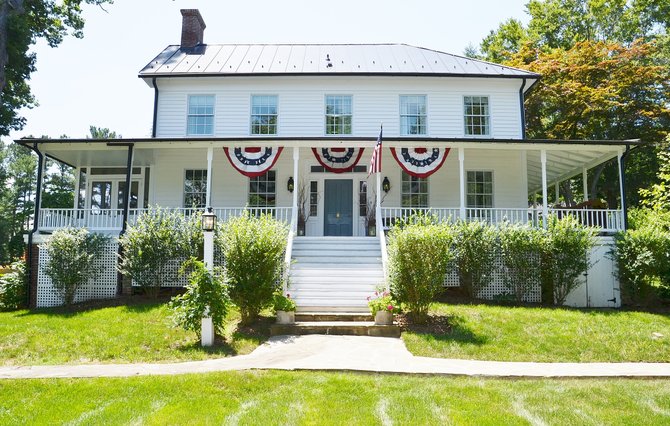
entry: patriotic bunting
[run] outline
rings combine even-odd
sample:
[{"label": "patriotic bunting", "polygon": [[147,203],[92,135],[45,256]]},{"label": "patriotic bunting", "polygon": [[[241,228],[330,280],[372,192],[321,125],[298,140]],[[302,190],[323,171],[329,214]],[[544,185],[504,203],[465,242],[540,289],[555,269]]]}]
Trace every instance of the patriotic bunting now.
[{"label": "patriotic bunting", "polygon": [[312,148],[314,155],[319,163],[328,171],[334,173],[342,173],[352,171],[359,161],[365,148]]},{"label": "patriotic bunting", "polygon": [[412,176],[419,178],[425,178],[431,175],[441,168],[449,153],[450,149],[434,148],[430,149],[422,148],[391,148],[392,155],[403,170]]},{"label": "patriotic bunting", "polygon": [[265,147],[263,148],[251,147],[249,148],[224,148],[225,153],[232,166],[242,174],[249,177],[256,177],[264,174],[274,166],[282,151],[283,147]]}]

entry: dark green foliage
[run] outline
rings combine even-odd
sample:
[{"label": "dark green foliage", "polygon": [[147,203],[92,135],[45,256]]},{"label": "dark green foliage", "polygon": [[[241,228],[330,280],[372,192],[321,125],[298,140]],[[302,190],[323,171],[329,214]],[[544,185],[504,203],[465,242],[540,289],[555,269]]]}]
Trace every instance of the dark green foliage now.
[{"label": "dark green foliage", "polygon": [[273,297],[273,304],[275,311],[287,311],[287,312],[296,310],[296,304],[294,300],[290,298],[290,294],[284,295],[280,293],[276,293]]},{"label": "dark green foliage", "polygon": [[449,263],[453,260],[454,255],[451,249],[453,242],[453,233],[448,224],[437,224],[429,217],[418,216],[410,218],[406,222],[394,226],[389,234],[388,245],[388,272],[391,291],[394,299],[408,308],[409,314],[415,321],[422,322],[426,320],[429,305],[442,290]]},{"label": "dark green foliage", "polygon": [[109,239],[105,235],[89,233],[86,229],[63,228],[54,232],[44,244],[40,245],[40,250],[46,250],[50,256],[45,267],[45,272],[51,279],[53,286],[62,298],[66,305],[72,305],[79,288],[93,278],[100,272],[100,268],[95,265],[95,261],[100,257]]},{"label": "dark green foliage", "polygon": [[200,223],[200,215],[196,214],[186,216],[180,212],[154,208],[139,215],[135,224],[129,227],[119,240],[122,249],[119,270],[130,277],[150,294],[158,296],[161,286],[170,280],[176,279],[179,266],[184,260],[197,256],[203,244],[203,235]]},{"label": "dark green foliage", "polygon": [[533,288],[539,285],[539,273],[542,267],[541,258],[544,236],[544,230],[517,225],[504,224],[499,230],[500,254],[502,259],[504,283],[509,289],[517,303],[521,304]]},{"label": "dark green foliage", "polygon": [[47,159],[46,163],[41,204],[41,208],[72,208],[74,205],[74,186],[75,182],[74,171],[71,167],[59,162]]},{"label": "dark green foliage", "polygon": [[186,290],[183,294],[173,297],[169,304],[176,325],[188,331],[193,331],[200,339],[202,318],[206,316],[211,317],[214,328],[219,335],[223,335],[223,328],[230,301],[221,270],[215,270],[212,274],[206,269],[204,263],[192,258],[184,263],[180,272],[185,274],[190,270],[189,282],[186,286]]},{"label": "dark green foliage", "polygon": [[21,261],[16,261],[11,266],[11,270],[12,271],[0,276],[0,310],[12,310],[21,308],[24,304],[26,299],[25,292],[27,283],[25,267],[26,268],[25,262]]},{"label": "dark green foliage", "polygon": [[247,212],[241,216],[232,218],[222,224],[216,238],[216,242],[225,260],[225,269],[227,282],[232,301],[240,308],[243,323],[248,323],[256,319],[262,309],[271,305],[273,301],[273,294],[281,288],[281,274],[286,246],[288,231],[286,226],[269,215],[254,216]]},{"label": "dark green foliage", "polygon": [[486,286],[495,268],[494,263],[497,253],[497,234],[496,229],[485,223],[478,221],[458,221],[454,226],[454,240],[453,247],[460,284],[468,296],[475,298],[481,289]]}]

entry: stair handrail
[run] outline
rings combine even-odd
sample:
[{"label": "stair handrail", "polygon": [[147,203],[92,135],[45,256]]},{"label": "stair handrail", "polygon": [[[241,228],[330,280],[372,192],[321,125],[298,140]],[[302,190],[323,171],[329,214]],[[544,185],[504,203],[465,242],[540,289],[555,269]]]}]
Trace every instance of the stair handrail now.
[{"label": "stair handrail", "polygon": [[384,229],[381,206],[377,203],[376,210],[376,224],[377,234],[379,239],[381,252],[382,265],[384,276],[384,285],[386,286],[388,279],[388,273],[387,269],[388,259],[386,240]]},{"label": "stair handrail", "polygon": [[290,267],[292,258],[292,249],[294,237],[297,231],[297,207],[294,203],[292,210],[290,226],[287,239],[287,242],[284,260],[284,267],[282,283],[282,291],[285,296],[287,294],[288,286],[288,280],[290,271]]}]

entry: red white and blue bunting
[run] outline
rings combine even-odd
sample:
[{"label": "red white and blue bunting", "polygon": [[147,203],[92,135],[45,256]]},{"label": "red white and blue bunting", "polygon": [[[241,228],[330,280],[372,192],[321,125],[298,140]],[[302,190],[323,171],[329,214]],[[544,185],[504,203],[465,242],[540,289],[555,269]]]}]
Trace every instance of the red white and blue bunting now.
[{"label": "red white and blue bunting", "polygon": [[431,175],[441,168],[449,153],[450,149],[436,148],[429,149],[425,148],[391,148],[392,155],[403,170],[412,176],[419,178],[425,178]]},{"label": "red white and blue bunting", "polygon": [[328,171],[334,173],[343,173],[352,171],[359,161],[364,152],[364,148],[312,148],[314,155],[319,163]]},{"label": "red white and blue bunting", "polygon": [[224,148],[225,153],[232,166],[242,174],[249,177],[255,177],[263,175],[274,166],[282,151],[283,147],[266,147],[260,148],[256,147],[240,148]]}]

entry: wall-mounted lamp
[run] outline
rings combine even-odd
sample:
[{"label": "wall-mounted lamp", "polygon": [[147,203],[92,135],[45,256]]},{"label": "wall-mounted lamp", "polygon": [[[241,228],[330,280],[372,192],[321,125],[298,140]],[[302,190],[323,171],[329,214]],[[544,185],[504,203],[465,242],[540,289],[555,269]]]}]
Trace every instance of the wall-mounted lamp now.
[{"label": "wall-mounted lamp", "polygon": [[294,191],[294,180],[292,176],[290,177],[289,178],[287,184],[287,190],[291,193],[295,192]]},{"label": "wall-mounted lamp", "polygon": [[388,193],[390,190],[391,186],[388,177],[384,177],[382,184],[382,188],[385,193]]},{"label": "wall-mounted lamp", "polygon": [[206,212],[202,214],[202,227],[203,231],[210,232],[214,231],[216,225],[217,217],[213,212],[212,207],[208,207]]}]

